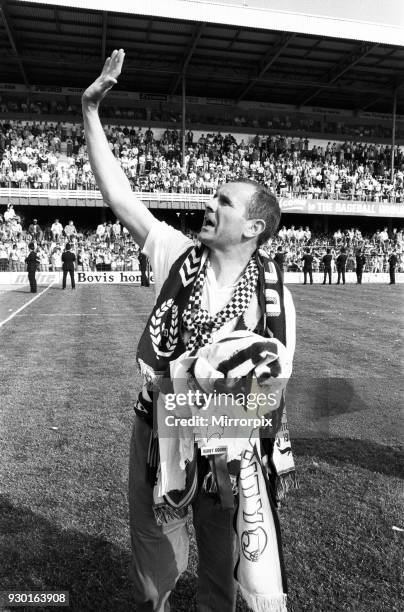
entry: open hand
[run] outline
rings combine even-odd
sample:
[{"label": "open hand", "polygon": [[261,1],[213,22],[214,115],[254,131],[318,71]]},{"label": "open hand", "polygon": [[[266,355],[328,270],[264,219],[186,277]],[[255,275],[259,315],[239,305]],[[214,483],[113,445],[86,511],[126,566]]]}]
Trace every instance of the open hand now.
[{"label": "open hand", "polygon": [[117,83],[117,79],[121,72],[125,54],[123,48],[112,52],[111,56],[106,59],[103,69],[100,75],[84,92],[81,100],[86,103],[97,107],[108,91]]}]

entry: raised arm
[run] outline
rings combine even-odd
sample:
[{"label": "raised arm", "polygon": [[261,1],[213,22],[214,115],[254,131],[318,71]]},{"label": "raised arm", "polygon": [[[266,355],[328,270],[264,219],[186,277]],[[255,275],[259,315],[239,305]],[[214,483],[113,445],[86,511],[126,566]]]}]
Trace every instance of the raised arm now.
[{"label": "raised arm", "polygon": [[133,193],[129,182],[117,160],[111,151],[100,120],[98,111],[100,103],[110,89],[117,83],[117,79],[121,72],[124,59],[124,50],[115,50],[106,60],[101,74],[85,91],[82,96],[82,107],[85,133],[89,160],[99,188],[105,201],[115,214],[131,233],[138,244],[142,248],[155,218],[147,208]]}]

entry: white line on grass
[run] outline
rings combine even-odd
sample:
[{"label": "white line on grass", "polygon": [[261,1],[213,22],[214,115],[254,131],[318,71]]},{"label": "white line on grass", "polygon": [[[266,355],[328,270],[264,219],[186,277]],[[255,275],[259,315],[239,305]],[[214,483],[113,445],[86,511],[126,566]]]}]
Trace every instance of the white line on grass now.
[{"label": "white line on grass", "polygon": [[56,281],[52,281],[44,290],[37,295],[32,298],[22,306],[19,308],[8,317],[4,320],[0,322],[0,328],[4,325],[9,321],[14,318],[17,314],[23,310],[37,299],[43,295],[54,283]]},{"label": "white line on grass", "polygon": [[[37,313],[36,316],[55,317],[62,316],[62,317],[83,316],[100,316],[101,313],[65,313],[62,312],[58,313]],[[31,315],[23,314],[19,314],[16,316],[21,317],[29,316]]]},{"label": "white line on grass", "polygon": [[[132,311],[125,313],[124,311],[119,313],[107,313],[103,312],[95,313],[62,313],[64,312],[56,313],[36,313],[35,317],[36,316],[55,317],[63,317],[88,316],[96,317],[101,316],[110,318],[113,317],[122,318],[122,316],[126,314],[133,315]],[[138,315],[147,316],[151,313],[148,311],[143,313],[137,311],[136,314]],[[16,316],[21,317],[31,316],[27,314],[19,314]]]}]

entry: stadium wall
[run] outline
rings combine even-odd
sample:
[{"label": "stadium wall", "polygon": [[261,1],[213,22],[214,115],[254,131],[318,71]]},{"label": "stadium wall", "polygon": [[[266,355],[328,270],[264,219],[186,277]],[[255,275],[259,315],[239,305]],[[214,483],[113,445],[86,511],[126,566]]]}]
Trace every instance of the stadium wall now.
[{"label": "stadium wall", "polygon": [[[140,281],[141,275],[140,271],[123,272],[119,271],[109,272],[76,272],[76,285],[104,285],[119,284],[140,285]],[[28,285],[28,277],[26,272],[2,272],[0,275],[0,286],[3,285],[13,286],[18,285]],[[38,272],[36,276],[37,284],[41,286],[53,284],[62,284],[62,272]],[[388,284],[390,280],[388,273],[364,273],[362,279],[363,284],[369,283],[376,284]],[[303,284],[303,272],[287,272],[283,275],[285,284]],[[357,281],[355,272],[346,272],[346,284],[355,284]],[[314,284],[321,284],[323,281],[323,273],[313,273],[313,278]],[[396,273],[396,283],[400,284],[404,284],[404,273]]]},{"label": "stadium wall", "polygon": [[[404,204],[396,203],[350,200],[315,199],[302,197],[279,197],[282,214],[288,213],[310,215],[350,216],[386,218],[404,218]],[[0,188],[0,205],[6,206],[11,203],[15,206],[36,206],[107,208],[99,191],[79,190],[49,190],[20,188]],[[206,202],[211,198],[211,194],[189,194],[158,192],[136,192],[136,196],[149,208],[158,210],[187,211],[199,211],[204,210]]]}]

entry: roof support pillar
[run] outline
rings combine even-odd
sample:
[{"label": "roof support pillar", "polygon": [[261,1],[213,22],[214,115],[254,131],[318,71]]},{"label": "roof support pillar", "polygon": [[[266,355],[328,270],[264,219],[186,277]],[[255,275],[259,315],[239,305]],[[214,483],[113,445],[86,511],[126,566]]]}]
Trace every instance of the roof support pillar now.
[{"label": "roof support pillar", "polygon": [[186,77],[185,70],[183,70],[182,75],[182,129],[181,133],[182,141],[182,167],[185,173],[186,168],[185,167],[185,161],[186,151],[185,147],[186,133]]},{"label": "roof support pillar", "polygon": [[106,49],[107,27],[107,21],[108,15],[107,11],[103,11],[102,16],[102,39],[101,58],[102,62],[104,62],[106,58]]},{"label": "roof support pillar", "polygon": [[392,134],[391,157],[391,181],[394,185],[394,173],[395,151],[395,143],[396,125],[396,121],[397,99],[397,87],[394,91],[393,102],[392,125]]},{"label": "roof support pillar", "polygon": [[183,59],[181,68],[170,89],[170,94],[174,95],[177,88],[180,80],[182,76],[186,70],[195,50],[203,31],[206,23],[200,23],[195,26],[190,44],[186,53]]}]

